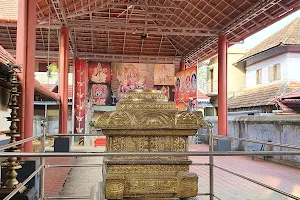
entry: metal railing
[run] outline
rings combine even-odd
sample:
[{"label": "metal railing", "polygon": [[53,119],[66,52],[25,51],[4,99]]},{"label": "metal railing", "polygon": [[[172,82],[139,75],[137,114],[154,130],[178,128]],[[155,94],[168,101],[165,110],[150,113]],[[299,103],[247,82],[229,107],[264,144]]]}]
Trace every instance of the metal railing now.
[{"label": "metal railing", "polygon": [[[24,181],[20,184],[9,194],[3,200],[9,200],[16,194],[34,177],[40,172],[40,200],[51,199],[87,199],[90,197],[45,197],[44,193],[45,183],[45,168],[72,167],[100,167],[105,164],[66,165],[45,165],[45,157],[94,157],[117,156],[178,156],[176,157],[185,156],[197,157],[202,156],[209,156],[209,163],[194,163],[191,165],[200,166],[209,166],[209,193],[200,193],[197,195],[206,195],[210,196],[210,200],[217,199],[222,199],[214,194],[214,168],[219,169],[266,188],[276,192],[292,199],[300,200],[300,197],[296,197],[296,196],[280,190],[250,178],[223,168],[215,165],[214,160],[214,156],[241,156],[252,155],[250,156],[258,155],[262,156],[295,155],[300,155],[300,151],[262,151],[242,152],[238,151],[216,152],[213,151],[213,142],[214,138],[220,138],[220,136],[214,136],[212,130],[212,125],[209,126],[209,134],[196,134],[199,135],[204,135],[209,137],[209,152],[205,151],[205,152],[200,151],[194,152],[119,152],[121,153],[115,152],[111,153],[105,152],[97,152],[75,153],[74,152],[62,153],[45,152],[46,136],[57,137],[96,136],[102,136],[95,134],[63,134],[45,135],[45,128],[42,123],[43,129],[43,134],[37,137],[33,137],[22,140],[6,145],[0,147],[0,150],[2,150],[31,141],[38,138],[41,138],[41,146],[42,148],[40,153],[22,152],[0,152],[0,157],[40,157],[40,166]],[[268,145],[273,146],[277,146],[299,150],[299,147],[293,145],[289,145],[271,142],[264,142],[255,140],[251,140],[243,138],[225,137],[221,138],[227,138],[231,140],[237,140]]]}]

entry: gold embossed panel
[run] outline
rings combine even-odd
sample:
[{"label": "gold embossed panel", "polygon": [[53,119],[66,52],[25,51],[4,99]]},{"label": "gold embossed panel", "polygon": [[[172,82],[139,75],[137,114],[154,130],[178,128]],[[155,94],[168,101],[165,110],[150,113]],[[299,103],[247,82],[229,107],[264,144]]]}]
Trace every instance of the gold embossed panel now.
[{"label": "gold embossed panel", "polygon": [[[117,110],[113,112],[95,112],[95,128],[101,129],[107,138],[106,149],[107,152],[186,152],[188,149],[188,136],[194,135],[198,128],[205,126],[201,112],[179,111],[175,110],[175,102],[167,102],[167,98],[158,91],[144,90],[131,90],[125,94],[123,98],[117,104]],[[195,197],[198,191],[198,177],[194,174],[189,172],[189,166],[192,162],[185,156],[169,156],[114,156],[106,157],[104,161],[105,163],[104,175],[106,196],[107,199],[140,198],[144,199],[147,198],[158,199],[176,197],[182,198]]]}]

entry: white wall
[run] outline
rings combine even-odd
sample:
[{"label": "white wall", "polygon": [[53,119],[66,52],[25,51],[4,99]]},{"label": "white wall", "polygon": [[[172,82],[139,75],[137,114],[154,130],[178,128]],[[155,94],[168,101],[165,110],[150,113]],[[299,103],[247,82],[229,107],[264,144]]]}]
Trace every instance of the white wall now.
[{"label": "white wall", "polygon": [[287,56],[287,69],[283,69],[282,72],[285,76],[285,79],[293,81],[300,81],[300,54],[298,53],[288,53]]},{"label": "white wall", "polygon": [[[289,80],[290,78],[289,74],[295,72],[289,72],[292,70],[287,70],[288,68],[289,63],[288,59],[288,55],[287,53],[263,61],[252,65],[246,68],[246,87],[248,88],[255,87],[256,85],[256,72],[258,69],[262,69],[262,84],[264,84],[269,83],[268,76],[268,68],[277,64],[280,64],[281,72],[281,80]],[[298,64],[300,60],[300,56],[298,59]],[[293,65],[294,67],[294,64],[291,63],[291,67]]]},{"label": "white wall", "polygon": [[[55,72],[52,72],[50,77],[48,77],[47,72],[35,72],[35,79],[41,83],[42,84],[54,84],[58,83],[59,79],[59,73]],[[73,73],[68,73],[68,85],[73,85]]]}]

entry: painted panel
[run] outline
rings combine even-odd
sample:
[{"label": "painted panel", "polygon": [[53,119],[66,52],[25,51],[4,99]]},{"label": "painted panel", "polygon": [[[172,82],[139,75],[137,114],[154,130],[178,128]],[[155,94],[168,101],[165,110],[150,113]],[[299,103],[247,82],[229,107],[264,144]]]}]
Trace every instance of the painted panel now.
[{"label": "painted panel", "polygon": [[93,83],[110,83],[111,81],[111,76],[110,63],[103,63],[97,62],[99,63],[91,62],[88,65],[89,70],[88,71],[89,81]]},{"label": "painted panel", "polygon": [[159,90],[163,93],[161,94],[165,94],[168,98],[169,101],[174,101],[174,86],[154,86],[155,91],[156,90]]},{"label": "painted panel", "polygon": [[93,84],[91,87],[91,94],[92,104],[95,105],[111,105],[111,89],[109,84]]},{"label": "painted panel", "polygon": [[113,93],[117,93],[116,94],[119,100],[120,99],[124,93],[132,89],[153,89],[154,85],[153,70],[153,64],[131,63],[112,63],[112,83],[111,85]]},{"label": "painted panel", "polygon": [[175,66],[172,64],[155,64],[154,67],[154,85],[174,85],[174,84]]},{"label": "painted panel", "polygon": [[196,98],[197,90],[197,68],[195,67],[182,71],[175,74],[176,79],[175,82],[175,99],[176,103],[177,103],[181,102],[180,97],[183,101],[188,102],[191,97],[192,99]]}]

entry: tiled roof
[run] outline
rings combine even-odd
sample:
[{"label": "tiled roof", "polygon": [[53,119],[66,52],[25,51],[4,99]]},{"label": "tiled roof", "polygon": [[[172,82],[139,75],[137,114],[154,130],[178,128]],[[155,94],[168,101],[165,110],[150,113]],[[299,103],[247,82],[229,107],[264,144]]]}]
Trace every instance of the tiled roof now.
[{"label": "tiled roof", "polygon": [[17,20],[18,10],[18,0],[0,0],[0,18],[3,19]]},{"label": "tiled roof", "polygon": [[300,98],[300,89],[297,89],[280,97],[282,99],[287,99],[296,98]]},{"label": "tiled roof", "polygon": [[233,97],[228,100],[228,108],[230,109],[245,108],[262,106],[269,105],[273,105],[275,104],[274,99],[277,97],[281,96],[290,92],[298,88],[300,88],[300,82],[291,82],[287,83],[278,83],[270,84],[249,89],[246,89],[236,96]]},{"label": "tiled roof", "polygon": [[300,45],[300,18],[297,18],[285,27],[272,35],[256,46],[248,51],[238,62],[239,62],[248,58],[255,55],[275,47],[277,46],[286,45]]},{"label": "tiled roof", "polygon": [[200,99],[210,99],[210,97],[206,96],[202,90],[198,89],[197,98]]},{"label": "tiled roof", "polygon": [[[42,86],[52,92],[58,92],[58,88],[56,84],[41,84]],[[72,99],[73,95],[73,89],[72,85],[68,85],[68,98],[71,99]]]},{"label": "tiled roof", "polygon": [[0,62],[4,64],[5,64],[9,62],[15,63],[16,62],[13,56],[10,54],[0,45]]}]

